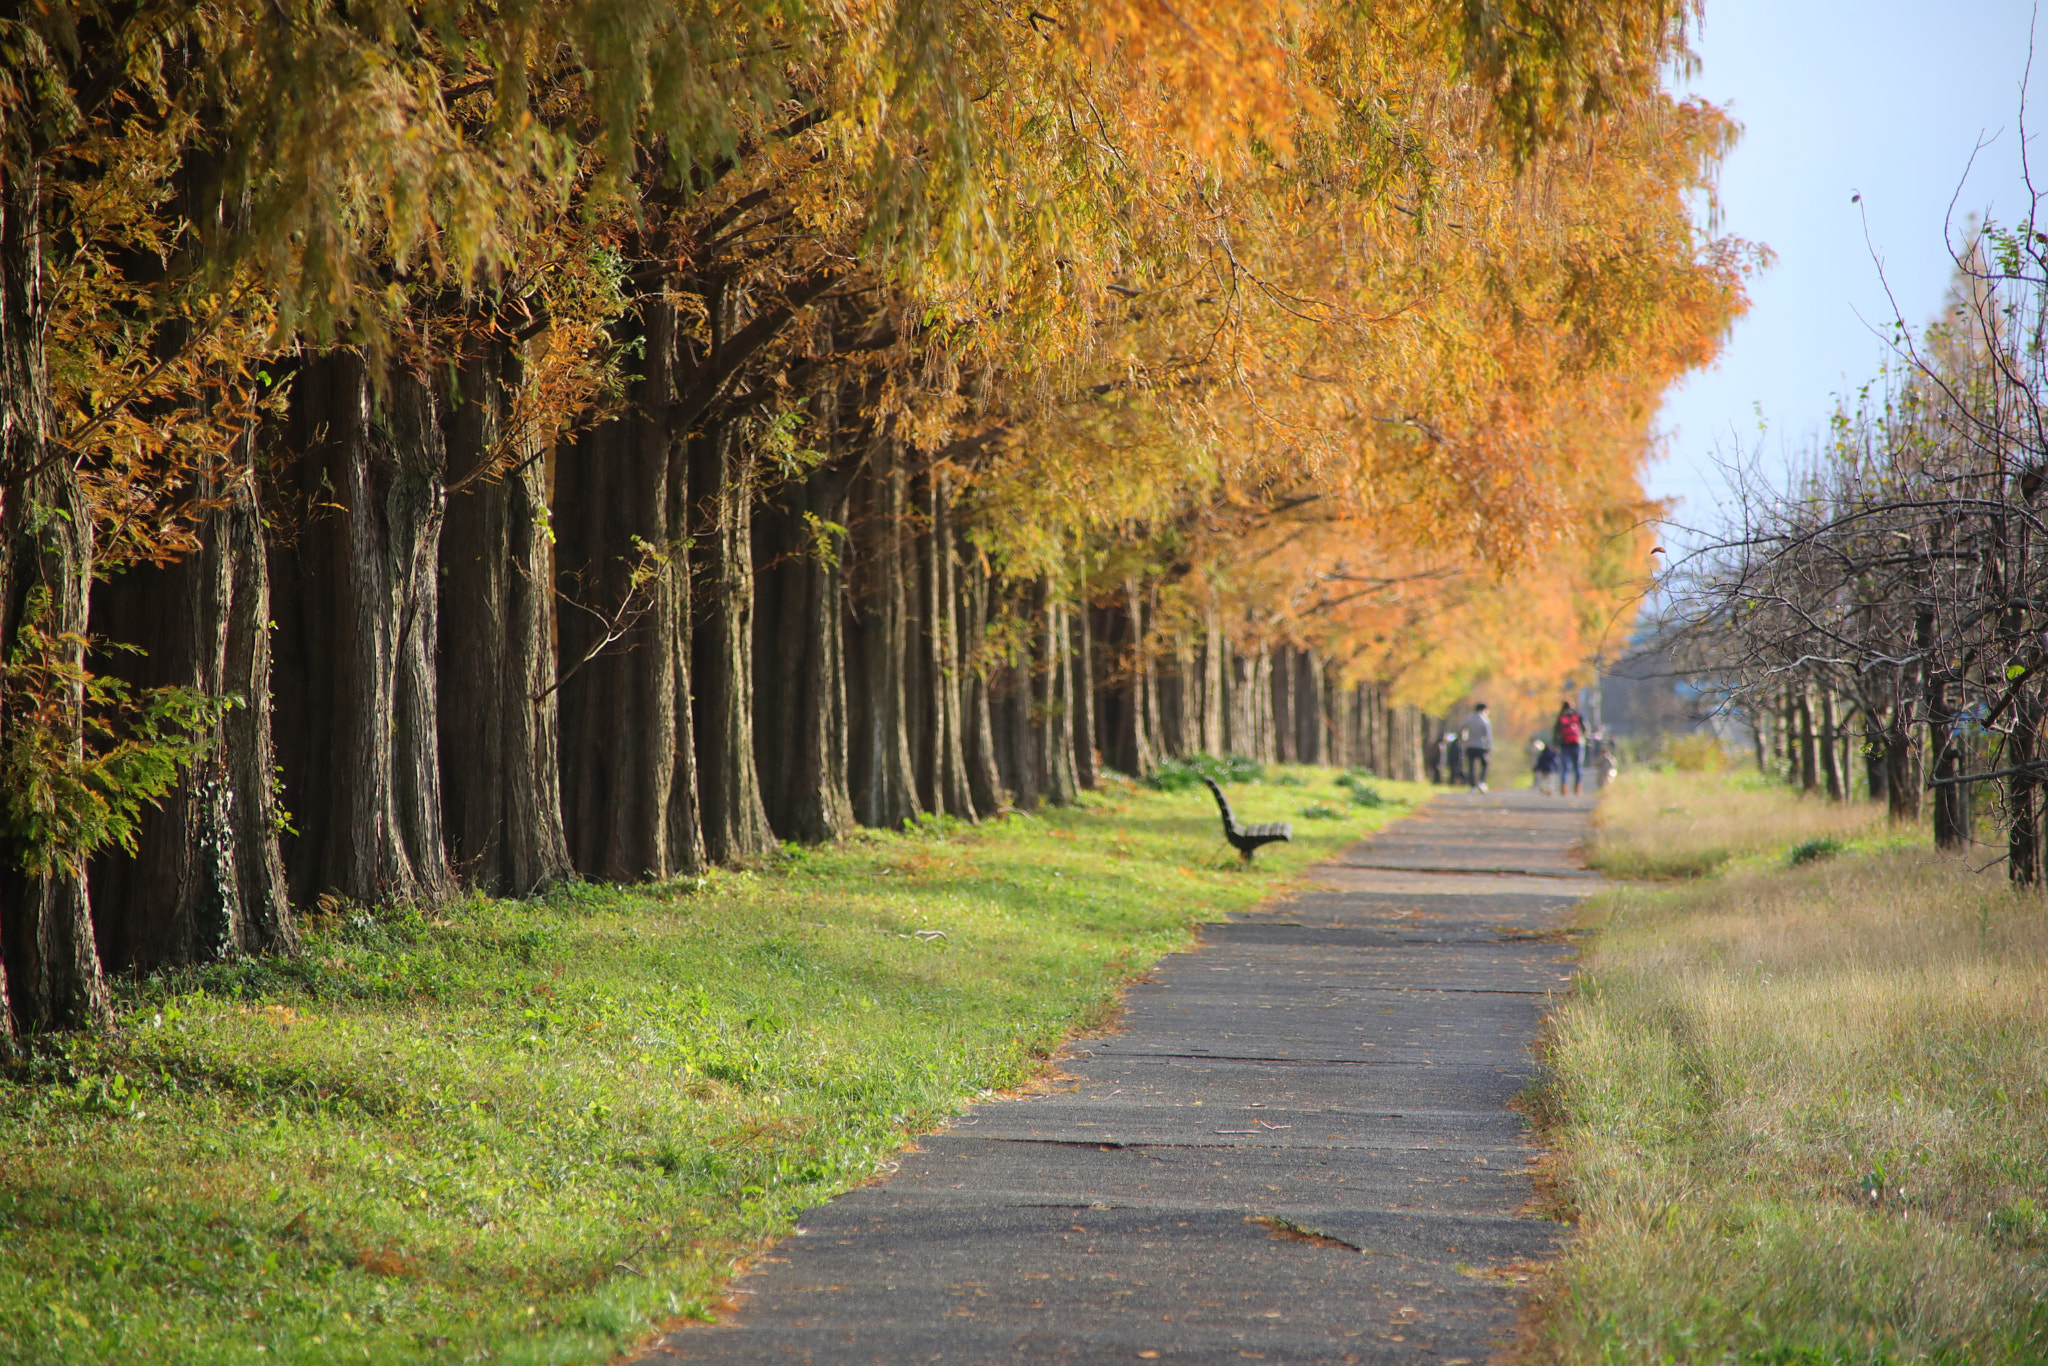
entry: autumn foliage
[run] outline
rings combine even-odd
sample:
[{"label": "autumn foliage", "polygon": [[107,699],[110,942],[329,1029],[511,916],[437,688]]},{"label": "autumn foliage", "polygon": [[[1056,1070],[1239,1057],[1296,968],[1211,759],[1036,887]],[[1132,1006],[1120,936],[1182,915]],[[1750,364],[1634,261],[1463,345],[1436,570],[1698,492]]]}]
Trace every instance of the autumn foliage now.
[{"label": "autumn foliage", "polygon": [[1732,133],[1721,113],[1663,91],[1690,13],[1652,0],[1495,4],[1090,3],[1048,10],[934,4],[256,5],[75,6],[0,19],[0,367],[9,810],[44,809],[117,753],[161,756],[140,831],[86,837],[83,819],[10,822],[0,930],[16,1028],[80,1023],[104,1008],[97,970],[288,947],[293,903],[444,896],[465,882],[517,894],[569,877],[658,878],[936,810],[975,819],[1199,749],[1416,769],[1424,721],[1474,686],[1549,688],[1625,627],[1646,554],[1640,475],[1662,390],[1710,356],[1741,302],[1747,247],[1702,237],[1688,210]]}]

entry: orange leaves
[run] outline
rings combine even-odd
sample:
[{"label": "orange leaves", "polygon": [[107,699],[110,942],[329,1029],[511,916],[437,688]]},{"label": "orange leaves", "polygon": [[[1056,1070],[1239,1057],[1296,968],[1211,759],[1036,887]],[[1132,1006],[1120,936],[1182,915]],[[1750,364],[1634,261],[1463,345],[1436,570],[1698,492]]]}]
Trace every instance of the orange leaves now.
[{"label": "orange leaves", "polygon": [[1328,116],[1329,105],[1295,48],[1314,15],[1313,5],[1256,0],[1217,0],[1197,6],[1162,0],[1102,0],[1094,5],[1073,5],[1055,25],[1059,37],[1070,43],[1116,99],[1121,138],[1131,142],[1163,137],[1212,165],[1239,163],[1243,142],[1255,138],[1283,157],[1291,153],[1298,128]]},{"label": "orange leaves", "polygon": [[1440,705],[1477,676],[1531,670],[1548,690],[1612,629],[1625,630],[1646,548],[1630,528],[1645,514],[1638,479],[1659,394],[1687,368],[1710,358],[1742,301],[1745,244],[1705,241],[1693,225],[1686,196],[1708,185],[1729,127],[1717,110],[1671,102],[1629,64],[1676,41],[1675,19],[1644,5],[1556,11],[1541,22],[1589,24],[1558,59],[1608,64],[1556,78],[1597,113],[1522,156],[1500,150],[1492,86],[1464,78],[1446,53],[1465,21],[1419,4],[1374,9],[1370,40],[1334,10],[1293,16],[1307,37],[1289,77],[1315,83],[1328,124],[1303,117],[1295,156],[1267,158],[1258,172],[1151,191],[1183,216],[1147,240],[1179,253],[1125,272],[1071,355],[1113,376],[1114,403],[1089,386],[1029,417],[989,492],[1030,519],[1060,516],[1107,539],[1118,578],[1130,571],[1132,537],[1146,537],[1182,606],[1178,630],[1218,614],[1244,646],[1290,639],[1357,662],[1362,676],[1401,679],[1406,699]]}]

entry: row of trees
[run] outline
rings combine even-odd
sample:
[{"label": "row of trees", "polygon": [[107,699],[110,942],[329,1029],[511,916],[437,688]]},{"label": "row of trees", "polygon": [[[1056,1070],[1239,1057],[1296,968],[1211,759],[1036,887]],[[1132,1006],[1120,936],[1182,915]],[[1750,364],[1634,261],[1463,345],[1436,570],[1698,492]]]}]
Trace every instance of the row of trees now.
[{"label": "row of trees", "polygon": [[294,904],[436,900],[466,886],[521,895],[571,877],[657,880],[935,811],[967,818],[1074,795],[1109,761],[1131,770],[1197,750],[1407,765],[1413,714],[1493,670],[1563,671],[1613,622],[1643,556],[1638,468],[1657,394],[1711,351],[1741,299],[1742,244],[1702,240],[1685,210],[1730,135],[1719,113],[1661,92],[1687,13],[1663,2],[1214,6],[1201,19],[1135,0],[1044,10],[917,3],[838,8],[610,0],[602,6],[180,1],[0,9],[0,787],[0,962],[11,1030],[80,1026],[107,1018],[106,972],[291,948]]},{"label": "row of trees", "polygon": [[1918,821],[1927,796],[1939,845],[1958,849],[1973,843],[1980,815],[2000,826],[2011,878],[2027,886],[2042,881],[2041,783],[2048,774],[2041,727],[2048,710],[2048,563],[2040,498],[2048,473],[2048,242],[2031,215],[2019,227],[1975,226],[1956,257],[1955,282],[1941,316],[1921,336],[1899,331],[1899,366],[1839,411],[1813,459],[1789,490],[1745,489],[1737,527],[1701,553],[1680,577],[1675,620],[1699,668],[1751,717],[1762,750],[1772,733],[1788,739],[1793,777],[1841,796],[1850,782],[1848,755],[1826,740],[1856,735],[1872,796],[1885,798],[1893,820]]},{"label": "row of trees", "polygon": [[[1841,694],[1807,677],[1766,696],[1750,709],[1750,732],[1760,772],[1777,774],[1804,794],[1823,794],[1831,801],[1850,801],[1856,794],[1860,752],[1861,782],[1871,800],[1890,801],[1893,786],[1883,746],[1867,742],[1868,717],[1854,696]],[[1900,786],[1899,801],[1910,809],[1917,796],[1917,782],[1910,773]],[[1915,819],[1911,809],[1901,812],[1899,819]]]}]

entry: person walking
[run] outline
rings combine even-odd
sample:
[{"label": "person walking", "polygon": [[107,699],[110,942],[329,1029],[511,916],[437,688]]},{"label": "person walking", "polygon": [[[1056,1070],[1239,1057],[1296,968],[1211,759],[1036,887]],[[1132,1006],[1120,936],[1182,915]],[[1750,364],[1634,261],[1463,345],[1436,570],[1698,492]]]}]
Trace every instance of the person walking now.
[{"label": "person walking", "polygon": [[1604,789],[1615,778],[1618,768],[1615,756],[1614,741],[1602,730],[1596,730],[1587,741],[1585,763],[1594,776],[1596,791]]},{"label": "person walking", "polygon": [[1486,702],[1476,702],[1462,729],[1468,779],[1473,790],[1486,793],[1489,760],[1493,737]]},{"label": "person walking", "polygon": [[1576,796],[1580,791],[1582,783],[1584,727],[1583,719],[1570,700],[1565,700],[1562,705],[1552,732],[1552,747],[1558,757],[1556,766],[1560,796],[1564,794],[1566,782],[1570,783],[1570,792]]}]

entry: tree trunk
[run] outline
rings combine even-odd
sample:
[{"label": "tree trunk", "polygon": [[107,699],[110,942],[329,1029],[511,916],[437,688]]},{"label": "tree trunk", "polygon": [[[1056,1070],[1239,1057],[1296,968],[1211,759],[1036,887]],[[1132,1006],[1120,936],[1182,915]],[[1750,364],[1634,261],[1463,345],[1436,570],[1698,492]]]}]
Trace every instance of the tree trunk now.
[{"label": "tree trunk", "polygon": [[1247,655],[1230,648],[1227,683],[1229,731],[1224,740],[1228,750],[1262,763],[1274,762],[1273,733],[1274,709],[1270,650],[1257,650]]},{"label": "tree trunk", "polygon": [[393,823],[412,874],[415,897],[431,904],[456,890],[447,855],[439,766],[439,691],[434,659],[438,633],[439,541],[445,515],[445,450],[435,393],[423,377],[405,373],[392,380],[389,404],[390,482],[384,496],[388,520],[386,534],[358,544],[385,550],[389,558],[390,608],[378,603],[378,616],[387,622],[396,608],[390,636],[395,678],[391,745],[397,820]]},{"label": "tree trunk", "polygon": [[1819,734],[1820,755],[1826,793],[1829,800],[1839,802],[1846,799],[1846,786],[1839,758],[1836,703],[1834,693],[1829,689],[1822,689]]},{"label": "tree trunk", "polygon": [[[24,781],[11,762],[18,753],[36,752],[57,763],[77,763],[83,754],[83,672],[91,546],[89,524],[70,462],[59,459],[29,473],[21,467],[41,450],[40,432],[3,433],[10,476],[0,488],[0,637],[12,662],[46,665],[70,675],[29,681],[15,672],[0,695],[0,743],[10,760],[9,784]],[[85,872],[57,868],[38,874],[23,866],[32,848],[16,833],[0,841],[0,961],[4,961],[10,1032],[90,1028],[110,1022],[112,1006],[101,971]],[[40,647],[24,637],[24,627],[35,631]]]},{"label": "tree trunk", "polygon": [[214,727],[209,748],[158,808],[142,811],[136,855],[106,851],[92,865],[93,912],[101,958],[106,966],[141,971],[238,955],[289,950],[296,942],[277,839],[279,827],[270,729],[269,600],[261,518],[248,480],[240,479],[200,529],[201,547],[185,559],[161,568],[137,565],[98,588],[92,605],[93,635],[145,650],[117,660],[120,673],[138,688],[177,686],[240,700]]},{"label": "tree trunk", "polygon": [[1787,784],[1798,788],[1800,781],[1797,738],[1799,731],[1797,707],[1794,692],[1788,687],[1783,695],[1781,709],[1782,721],[1778,731],[1783,752],[1784,774]]},{"label": "tree trunk", "polygon": [[[92,556],[90,528],[72,465],[48,451],[49,403],[44,347],[47,319],[42,291],[42,190],[39,165],[25,157],[17,165],[0,165],[0,661],[27,647],[19,632],[30,621],[51,640],[49,664],[82,668]],[[16,835],[0,838],[0,1037],[21,1030],[95,1027],[110,1019],[109,996],[100,970],[84,873],[29,874],[21,864],[27,849]],[[0,754],[11,758],[39,723],[50,726],[50,751],[74,759],[83,752],[83,690],[71,684],[52,685],[38,707],[20,693],[27,681],[0,671]]]},{"label": "tree trunk", "polygon": [[1077,790],[1093,790],[1099,782],[1094,675],[1094,645],[1090,611],[1084,599],[1067,610],[1072,658],[1069,676],[1073,725],[1074,771]]},{"label": "tree trunk", "polygon": [[1035,810],[1044,798],[1045,787],[1034,722],[1035,697],[1029,660],[1031,645],[1020,647],[1020,660],[1005,667],[1004,685],[1000,697],[1000,730],[999,739],[1004,781],[1012,792],[1016,806],[1025,811]]},{"label": "tree trunk", "polygon": [[[1965,849],[1971,841],[1969,784],[1951,781],[1962,774],[1964,757],[1956,726],[1950,674],[1945,669],[1930,665],[1924,671],[1924,701],[1927,718],[1930,786],[1934,795],[1934,833],[1937,846],[1946,849]],[[1917,630],[1923,656],[1932,647],[1932,613],[1921,612]]]},{"label": "tree trunk", "polygon": [[382,402],[376,399],[361,356],[339,350],[310,362],[293,381],[291,425],[298,460],[284,471],[279,508],[299,521],[298,540],[272,549],[276,615],[277,749],[296,835],[286,837],[285,860],[295,898],[332,892],[362,902],[436,902],[452,889],[441,823],[436,686],[432,658],[437,629],[438,552],[444,504],[444,449],[434,396],[421,376],[395,371]]},{"label": "tree trunk", "polygon": [[1128,717],[1133,701],[1131,680],[1123,675],[1116,662],[1124,654],[1130,632],[1119,608],[1089,602],[1081,610],[1086,614],[1091,663],[1089,691],[1093,700],[1092,717],[1096,747],[1098,778],[1112,771],[1128,774],[1132,768],[1122,750],[1129,731]]},{"label": "tree trunk", "polygon": [[863,825],[893,829],[921,814],[915,783],[915,765],[908,733],[908,577],[913,567],[903,545],[907,504],[907,470],[893,439],[879,433],[870,445],[861,516],[861,536],[871,547],[865,558],[862,591],[856,596],[854,628],[848,632],[858,664],[859,697],[852,711],[854,745],[852,769],[854,810]]},{"label": "tree trunk", "polygon": [[1272,706],[1270,723],[1273,735],[1273,758],[1277,763],[1299,763],[1295,684],[1295,661],[1293,648],[1284,645],[1275,647],[1269,652]]},{"label": "tree trunk", "polygon": [[1131,596],[1135,637],[1137,678],[1136,689],[1139,750],[1136,756],[1138,776],[1148,778],[1156,773],[1166,743],[1162,714],[1159,657],[1154,647],[1154,630],[1158,617],[1155,587],[1140,596],[1133,581]]},{"label": "tree trunk", "polygon": [[667,421],[675,383],[675,308],[664,299],[642,302],[637,318],[643,372],[629,396],[630,412],[582,434],[558,458],[556,518],[559,593],[565,601],[558,613],[561,783],[564,825],[573,864],[583,876],[621,882],[696,873],[705,863],[697,815],[691,717],[686,580],[682,548],[687,456]]},{"label": "tree trunk", "polygon": [[1802,685],[1795,698],[1794,706],[1798,730],[1798,769],[1799,783],[1802,793],[1812,793],[1819,790],[1818,751],[1811,687]]},{"label": "tree trunk", "polygon": [[2008,875],[2013,885],[2032,889],[2042,882],[2040,861],[2041,837],[2038,807],[2039,779],[2030,767],[2038,755],[2042,704],[2030,688],[2014,700],[2012,729],[2005,750],[2004,765],[2022,769],[2008,780]]},{"label": "tree trunk", "polygon": [[236,866],[241,896],[240,946],[249,953],[286,952],[296,947],[297,938],[279,837],[287,818],[281,806],[274,732],[272,637],[274,626],[264,516],[257,502],[257,485],[251,474],[228,506],[226,534],[233,558],[224,691],[244,700],[225,717],[226,780],[236,816]]},{"label": "tree trunk", "polygon": [[962,577],[960,650],[965,687],[964,758],[971,797],[978,812],[991,815],[1011,804],[1001,776],[995,730],[996,706],[992,686],[997,667],[987,656],[987,625],[990,602],[990,579],[983,559],[968,546],[959,568]]},{"label": "tree trunk", "polygon": [[1127,609],[1127,598],[1122,593],[1113,607],[1090,607],[1091,635],[1099,675],[1096,680],[1097,730],[1105,769],[1127,774],[1135,773],[1135,658],[1133,646],[1136,634],[1135,617]]},{"label": "tree trunk", "polygon": [[1193,737],[1201,752],[1217,756],[1223,755],[1227,749],[1225,685],[1229,651],[1222,632],[1219,612],[1212,606],[1206,614],[1204,638],[1201,645],[1201,672],[1197,706],[1197,735]]},{"label": "tree trunk", "polygon": [[1867,706],[1862,709],[1862,741],[1861,750],[1864,761],[1868,798],[1874,802],[1889,802],[1884,732],[1882,718]]},{"label": "tree trunk", "polygon": [[1257,760],[1256,745],[1252,733],[1254,726],[1249,712],[1253,704],[1249,661],[1230,644],[1225,644],[1222,653],[1221,694],[1227,701],[1222,709],[1221,746],[1218,752],[1240,755]]},{"label": "tree trunk", "polygon": [[1908,725],[1907,709],[1902,700],[1891,707],[1883,733],[1885,785],[1888,818],[1891,823],[1917,825],[1921,818],[1921,790],[1914,771],[1911,734]]},{"label": "tree trunk", "polygon": [[1161,758],[1181,759],[1197,752],[1200,746],[1198,712],[1200,675],[1197,650],[1188,635],[1176,631],[1171,659],[1165,661],[1158,685]]},{"label": "tree trunk", "polygon": [[1122,606],[1125,623],[1123,663],[1120,671],[1126,681],[1128,702],[1119,713],[1118,757],[1134,777],[1147,778],[1157,771],[1158,696],[1156,671],[1148,638],[1144,601],[1135,578],[1126,578]]},{"label": "tree trunk", "polygon": [[1055,597],[1050,583],[1042,581],[1035,595],[1040,606],[1036,614],[1035,655],[1030,672],[1037,691],[1031,702],[1033,751],[1045,801],[1057,805],[1072,804],[1078,789],[1075,761],[1068,616],[1066,606]]},{"label": "tree trunk", "polygon": [[[447,418],[448,466],[459,489],[451,495],[441,549],[443,588],[438,665],[443,708],[440,731],[442,773],[450,849],[461,871],[475,886],[500,895],[528,895],[573,876],[560,798],[557,674],[553,621],[555,579],[544,447],[538,434],[506,433],[503,421],[521,381],[519,357],[509,344],[488,341],[463,358],[457,399]],[[502,476],[486,477],[481,473],[502,456],[514,463]]]},{"label": "tree trunk", "polygon": [[1314,650],[1296,651],[1294,692],[1296,728],[1295,752],[1298,762],[1310,764],[1330,764],[1326,734],[1325,701],[1322,687],[1324,672]]},{"label": "tree trunk", "polygon": [[928,481],[929,523],[924,542],[922,635],[926,723],[923,729],[924,770],[930,774],[930,806],[937,811],[971,820],[978,814],[967,772],[963,728],[965,673],[959,662],[956,608],[959,596],[950,494],[945,473],[933,470]]},{"label": "tree trunk", "polygon": [[707,858],[720,864],[746,863],[772,852],[776,846],[763,803],[754,747],[753,646],[754,583],[751,524],[756,474],[753,443],[727,421],[691,438],[692,598],[697,609],[693,634],[694,730],[701,826]]},{"label": "tree trunk", "polygon": [[1837,745],[1839,752],[1838,768],[1844,795],[1843,800],[1853,800],[1855,783],[1854,770],[1854,760],[1857,747],[1854,728],[1856,717],[1853,710],[1845,710],[1837,728]]},{"label": "tree trunk", "polygon": [[1344,687],[1342,676],[1336,663],[1329,660],[1318,660],[1316,686],[1319,699],[1319,720],[1326,739],[1326,747],[1322,761],[1338,768],[1349,768],[1357,763],[1349,720],[1350,714],[1349,699],[1351,690]]},{"label": "tree trunk", "polygon": [[802,480],[786,484],[756,523],[758,576],[755,627],[755,745],[764,805],[772,830],[782,838],[817,844],[844,838],[855,826],[847,772],[848,732],[843,624],[842,560],[846,552],[844,527],[847,517],[848,463],[843,457],[827,461]]}]

